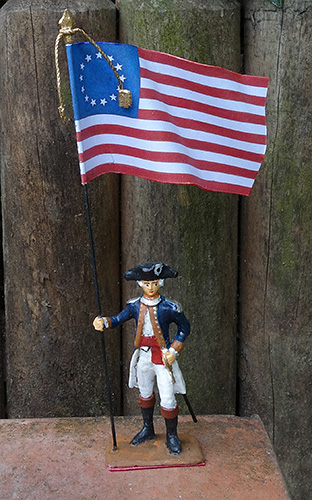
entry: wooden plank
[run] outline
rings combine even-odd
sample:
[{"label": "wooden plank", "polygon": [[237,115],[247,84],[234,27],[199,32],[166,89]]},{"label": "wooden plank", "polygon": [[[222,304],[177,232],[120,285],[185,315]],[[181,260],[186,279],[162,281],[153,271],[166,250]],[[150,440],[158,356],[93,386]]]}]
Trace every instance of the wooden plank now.
[{"label": "wooden plank", "polygon": [[[3,283],[3,269],[2,240],[2,218],[0,222],[1,226],[1,253],[0,258],[1,258],[0,281],[0,295],[1,299],[0,306],[0,418],[5,418],[6,412],[6,395],[5,378],[6,380],[5,371],[5,321],[4,316]],[[2,0],[0,3],[0,8],[6,3]]]},{"label": "wooden plank", "polygon": [[[0,20],[1,40],[1,128],[2,190],[6,324],[6,351],[8,375],[8,417],[34,417],[70,415],[92,415],[106,412],[105,385],[100,342],[90,323],[97,312],[93,284],[83,193],[81,186],[73,123],[64,126],[59,119],[54,61],[54,44],[58,29],[58,22],[65,10],[62,3],[51,1],[9,0],[1,10]],[[100,287],[107,307],[119,303],[119,256],[118,177],[105,176],[90,187],[89,194],[95,230],[95,244],[99,260]],[[77,23],[96,38],[115,40],[115,6],[108,0],[81,0],[66,2]],[[109,347],[114,354],[111,364],[112,384],[116,412],[120,412],[119,382],[119,357],[119,343],[117,334]],[[61,46],[63,88],[68,114],[70,110],[69,86],[66,76],[65,51]]]},{"label": "wooden plank", "polygon": [[261,416],[271,437],[281,467],[293,499],[308,500],[311,496],[312,459],[308,450],[312,447],[311,422],[312,393],[311,360],[311,342],[312,236],[311,166],[312,148],[311,140],[312,128],[311,114],[312,90],[311,76],[312,58],[312,12],[307,3],[286,1],[282,11],[264,1],[245,1],[245,72],[270,77],[267,109],[268,121],[268,148],[266,159],[249,200],[244,200],[242,207],[240,318],[241,346],[240,353],[240,415],[249,415],[256,412]]},{"label": "wooden plank", "polygon": [[[0,312],[0,418],[5,418],[6,414],[6,389],[5,382],[6,378],[5,371],[5,315],[3,293],[4,295],[3,282],[4,284],[3,271],[3,261],[2,244],[1,244],[0,255]],[[0,221],[1,236],[2,234],[2,218]],[[2,236],[1,238],[1,243],[2,243]]]},{"label": "wooden plank", "polygon": [[[124,176],[122,180],[122,267],[123,271],[139,263],[161,260],[178,270],[180,277],[176,280],[167,280],[163,294],[181,302],[185,312],[191,323],[192,331],[179,361],[186,379],[188,393],[196,411],[200,413],[235,412],[235,344],[237,201],[237,196],[205,192],[193,186],[175,186]],[[122,0],[120,4],[120,32],[122,41],[150,49],[159,50],[200,62],[224,66],[233,70],[240,70],[240,10],[237,3],[212,1],[214,2],[176,0],[171,2],[140,1]],[[128,363],[133,347],[133,324],[123,329],[124,369],[124,407],[126,414],[137,414],[137,393],[127,388]],[[135,284],[127,283],[123,285],[123,300],[141,294]],[[187,412],[182,399],[179,406]]]}]

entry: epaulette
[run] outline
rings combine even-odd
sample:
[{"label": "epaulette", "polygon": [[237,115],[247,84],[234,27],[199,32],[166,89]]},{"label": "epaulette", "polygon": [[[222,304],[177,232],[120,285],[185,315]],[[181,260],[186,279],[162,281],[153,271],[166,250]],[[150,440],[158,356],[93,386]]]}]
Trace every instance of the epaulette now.
[{"label": "epaulette", "polygon": [[129,299],[126,303],[129,304],[131,304],[135,302],[140,299],[140,295],[139,297]]},{"label": "epaulette", "polygon": [[167,299],[167,301],[173,304],[177,307],[177,312],[179,313],[183,312],[183,310],[182,306],[179,302],[172,299]]}]

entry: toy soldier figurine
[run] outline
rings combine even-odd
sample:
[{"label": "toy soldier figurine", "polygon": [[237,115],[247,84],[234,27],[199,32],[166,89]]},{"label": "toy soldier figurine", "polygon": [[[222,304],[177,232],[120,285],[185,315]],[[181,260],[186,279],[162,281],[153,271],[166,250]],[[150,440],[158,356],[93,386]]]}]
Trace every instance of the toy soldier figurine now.
[{"label": "toy soldier figurine", "polygon": [[[162,287],[166,278],[175,278],[179,273],[167,265],[161,262],[140,265],[124,273],[125,280],[136,280],[143,290],[143,296],[128,301],[125,309],[115,316],[101,318],[97,316],[93,323],[95,329],[101,331],[105,328],[115,328],[133,317],[136,321],[135,348],[130,364],[129,387],[139,387],[139,403],[142,413],[144,425],[140,432],[132,438],[131,444],[136,445],[155,438],[153,422],[153,415],[155,400],[155,395],[153,391],[155,376],[160,397],[161,413],[166,422],[167,438],[166,444],[169,449],[170,453],[177,454],[181,453],[181,443],[177,435],[178,409],[175,393],[185,394],[185,383],[176,359],[184,347],[184,342],[190,331],[190,325],[183,312],[180,304],[174,301],[166,299],[159,294],[159,288]],[[177,332],[172,343],[169,338],[169,326],[173,322],[177,327]]]}]

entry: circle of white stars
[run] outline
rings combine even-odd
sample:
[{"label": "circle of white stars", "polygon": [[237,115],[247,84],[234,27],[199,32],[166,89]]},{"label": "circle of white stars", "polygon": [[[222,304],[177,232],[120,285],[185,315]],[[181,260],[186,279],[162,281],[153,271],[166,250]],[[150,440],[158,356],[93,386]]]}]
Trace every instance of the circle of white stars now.
[{"label": "circle of white stars", "polygon": [[[116,93],[114,92],[108,96],[103,96],[99,98],[95,98],[87,93],[86,87],[84,83],[84,71],[87,65],[94,59],[91,59],[95,56],[95,60],[104,58],[100,52],[96,52],[95,54],[86,54],[85,59],[80,65],[80,71],[79,75],[80,89],[81,92],[84,96],[84,101],[89,104],[92,108],[98,105],[104,107],[110,103],[117,101],[119,86],[116,89]],[[119,77],[123,84],[126,79],[125,75],[122,73],[123,65],[116,62],[116,66],[114,63],[114,57],[111,55],[106,56],[114,66],[117,72],[120,73]]]}]

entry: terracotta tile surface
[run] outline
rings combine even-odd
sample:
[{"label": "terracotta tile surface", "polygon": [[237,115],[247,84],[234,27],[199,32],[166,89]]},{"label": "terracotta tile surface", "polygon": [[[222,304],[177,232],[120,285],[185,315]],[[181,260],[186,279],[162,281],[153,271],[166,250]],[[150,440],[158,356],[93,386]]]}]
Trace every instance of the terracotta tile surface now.
[{"label": "terracotta tile surface", "polygon": [[[195,425],[189,417],[179,417],[179,432],[190,434],[197,438],[206,462],[206,466],[186,467],[110,472],[105,465],[105,448],[107,440],[111,440],[109,418],[92,418],[31,419],[23,420],[0,420],[0,500],[129,500],[136,499],[159,500],[163,498],[189,500],[205,499],[214,500],[289,500],[270,442],[260,420],[256,419],[246,419],[230,416],[199,416],[199,422]],[[120,435],[132,437],[141,426],[141,420],[136,417],[117,417],[116,422],[117,442]],[[162,417],[156,417],[156,433],[164,433],[164,423]]]}]

